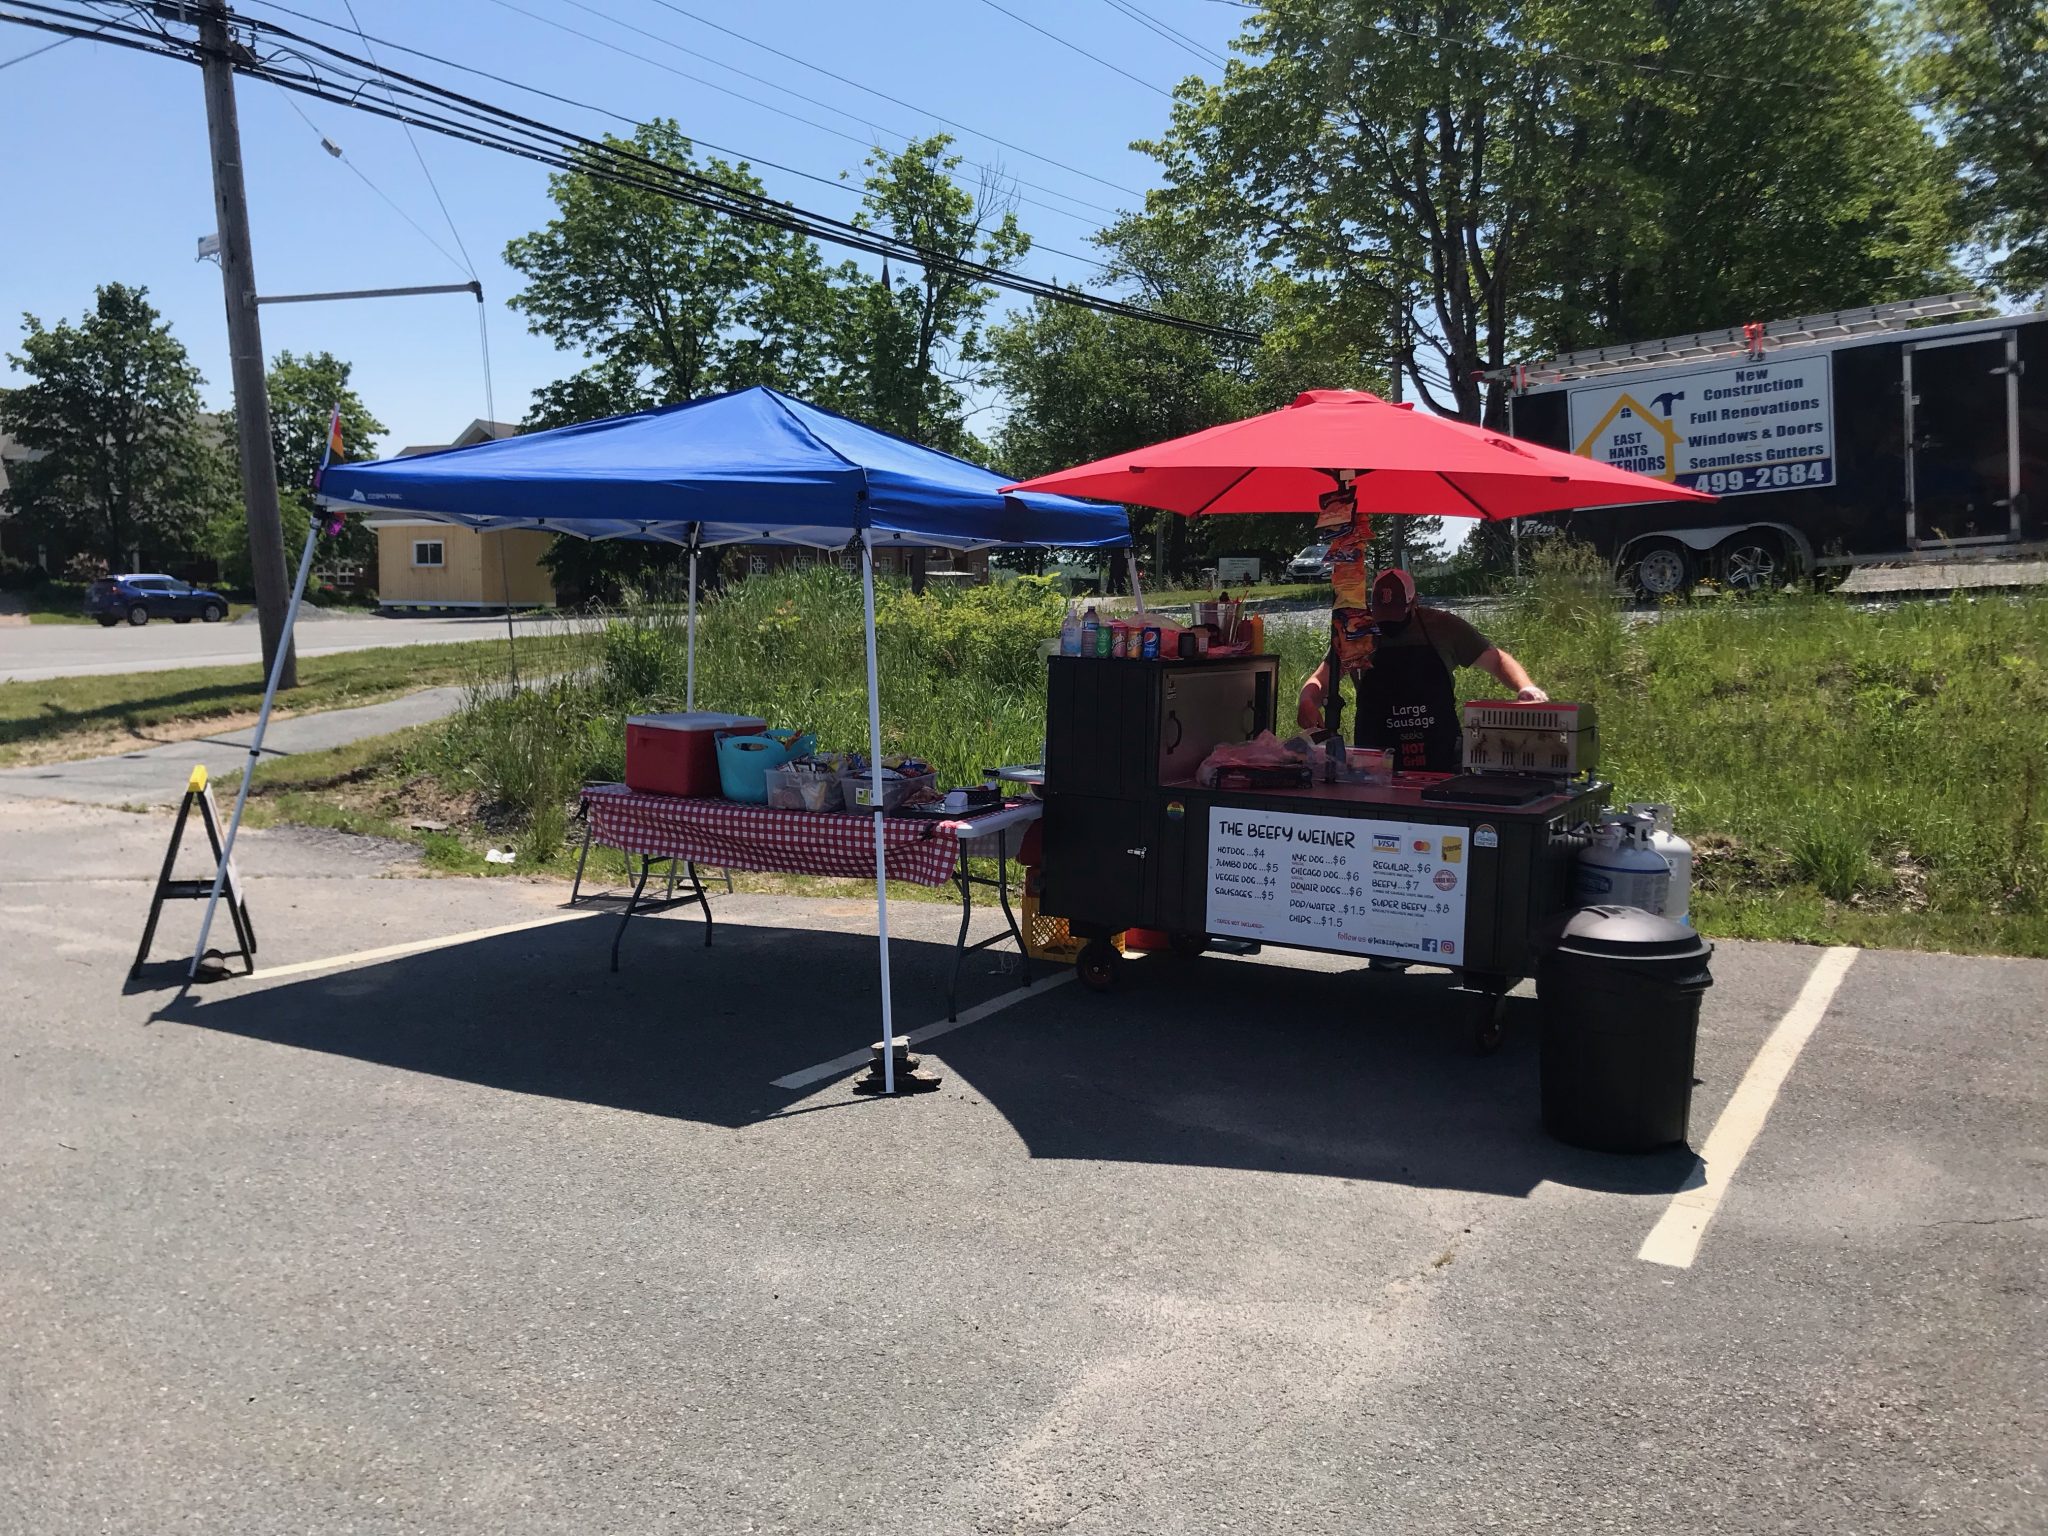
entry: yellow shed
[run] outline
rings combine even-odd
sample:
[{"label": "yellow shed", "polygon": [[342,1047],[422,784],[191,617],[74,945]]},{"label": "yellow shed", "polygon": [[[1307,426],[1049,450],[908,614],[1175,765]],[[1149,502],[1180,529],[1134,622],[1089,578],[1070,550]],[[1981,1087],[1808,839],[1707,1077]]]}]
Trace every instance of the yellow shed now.
[{"label": "yellow shed", "polygon": [[372,520],[378,540],[378,597],[380,608],[462,609],[553,606],[554,596],[551,574],[540,561],[552,543],[553,534],[528,529],[482,532],[457,525],[423,520]]},{"label": "yellow shed", "polygon": [[[458,525],[417,519],[372,517],[368,521],[378,537],[378,606],[387,609],[466,609],[552,606],[555,600],[551,574],[541,562],[554,536],[537,530],[479,531]],[[398,457],[465,447],[518,434],[516,424],[475,420],[451,444],[409,446],[400,450]]]}]

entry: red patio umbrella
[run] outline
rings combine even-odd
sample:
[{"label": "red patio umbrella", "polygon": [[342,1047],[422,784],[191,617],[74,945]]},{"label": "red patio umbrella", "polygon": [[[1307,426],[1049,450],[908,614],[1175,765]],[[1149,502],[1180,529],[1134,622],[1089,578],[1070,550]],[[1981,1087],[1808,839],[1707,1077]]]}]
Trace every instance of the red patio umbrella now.
[{"label": "red patio umbrella", "polygon": [[1338,472],[1353,471],[1359,512],[1505,519],[1583,507],[1675,500],[1713,501],[1706,493],[1516,439],[1459,421],[1423,414],[1363,391],[1312,389],[1282,409],[1008,486],[1005,491],[1044,491],[1157,507],[1183,514],[1316,512],[1320,497],[1336,488]]}]

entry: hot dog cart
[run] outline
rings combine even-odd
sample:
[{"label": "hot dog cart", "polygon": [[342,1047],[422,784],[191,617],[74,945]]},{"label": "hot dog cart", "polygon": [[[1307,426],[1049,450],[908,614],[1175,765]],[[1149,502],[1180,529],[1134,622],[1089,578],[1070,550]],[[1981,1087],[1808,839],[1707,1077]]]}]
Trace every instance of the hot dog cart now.
[{"label": "hot dog cart", "polygon": [[1507,991],[1536,970],[1536,936],[1544,924],[1576,905],[1569,894],[1577,828],[1597,816],[1609,786],[1591,778],[1393,776],[1392,782],[1235,789],[1201,787],[1195,773],[1213,748],[1273,730],[1281,691],[1276,658],[1263,656],[1177,661],[1128,661],[1049,657],[1041,909],[1087,942],[1077,964],[1083,984],[1103,992],[1116,985],[1121,960],[1110,937],[1133,926],[1168,931],[1176,953],[1198,953],[1218,939],[1449,966],[1472,1001],[1475,1037],[1483,1050],[1499,1043]]}]

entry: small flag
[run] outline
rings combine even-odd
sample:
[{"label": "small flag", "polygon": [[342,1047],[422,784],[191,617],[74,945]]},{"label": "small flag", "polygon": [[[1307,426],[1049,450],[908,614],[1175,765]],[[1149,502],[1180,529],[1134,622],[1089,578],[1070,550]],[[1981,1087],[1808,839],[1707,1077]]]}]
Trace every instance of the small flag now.
[{"label": "small flag", "polygon": [[[338,403],[331,412],[330,423],[322,459],[313,476],[313,491],[318,495],[326,468],[337,459],[346,459]],[[339,509],[332,509],[327,520],[326,531],[329,537],[338,536],[345,522],[346,513]]]}]

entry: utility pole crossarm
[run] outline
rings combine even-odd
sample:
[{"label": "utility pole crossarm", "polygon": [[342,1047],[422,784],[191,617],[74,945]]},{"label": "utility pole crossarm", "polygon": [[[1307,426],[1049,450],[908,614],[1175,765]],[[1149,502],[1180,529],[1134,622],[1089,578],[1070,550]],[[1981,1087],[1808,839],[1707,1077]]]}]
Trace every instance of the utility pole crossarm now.
[{"label": "utility pole crossarm", "polygon": [[480,281],[458,283],[285,295],[258,295],[256,304],[273,304],[349,300],[458,293],[472,293],[480,304],[483,298]]}]

